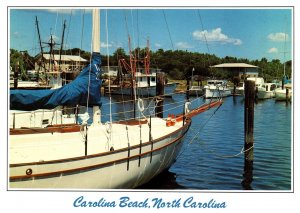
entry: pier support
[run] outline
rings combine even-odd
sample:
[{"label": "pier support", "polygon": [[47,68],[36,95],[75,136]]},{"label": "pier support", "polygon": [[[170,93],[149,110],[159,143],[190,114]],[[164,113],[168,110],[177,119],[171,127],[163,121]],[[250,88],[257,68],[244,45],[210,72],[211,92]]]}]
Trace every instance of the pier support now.
[{"label": "pier support", "polygon": [[[186,95],[186,99],[189,103],[190,91],[190,81],[188,76],[187,80],[187,84]],[[193,81],[192,80],[192,82],[193,82]]]},{"label": "pier support", "polygon": [[286,97],[286,103],[290,102],[289,101],[289,94],[288,96],[289,92],[289,90],[290,89],[286,88],[286,95],[285,93]]},{"label": "pier support", "polygon": [[254,112],[255,90],[255,82],[253,81],[246,80],[245,83],[245,95],[244,116],[244,171],[242,185],[246,190],[252,189],[251,185],[253,178],[253,163],[254,157],[253,153],[254,149],[253,147],[254,143],[254,138],[253,134],[254,126]]},{"label": "pier support", "polygon": [[165,78],[165,74],[161,72],[158,72],[157,75],[156,80],[157,78],[156,87],[156,96],[157,105],[155,109],[155,115],[158,117],[163,118],[163,100],[164,90]]},{"label": "pier support", "polygon": [[18,87],[18,83],[19,69],[19,62],[18,60],[15,66],[13,80],[14,78],[14,89],[17,89]]}]

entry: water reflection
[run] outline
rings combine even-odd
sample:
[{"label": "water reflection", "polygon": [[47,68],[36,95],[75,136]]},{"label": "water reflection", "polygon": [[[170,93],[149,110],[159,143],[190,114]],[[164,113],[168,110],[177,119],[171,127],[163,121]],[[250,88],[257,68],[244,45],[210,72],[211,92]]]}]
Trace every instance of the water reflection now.
[{"label": "water reflection", "polygon": [[136,189],[154,189],[152,190],[161,189],[185,189],[185,187],[181,185],[176,182],[176,174],[172,172],[168,171],[165,171],[153,179],[149,182],[143,185]]}]

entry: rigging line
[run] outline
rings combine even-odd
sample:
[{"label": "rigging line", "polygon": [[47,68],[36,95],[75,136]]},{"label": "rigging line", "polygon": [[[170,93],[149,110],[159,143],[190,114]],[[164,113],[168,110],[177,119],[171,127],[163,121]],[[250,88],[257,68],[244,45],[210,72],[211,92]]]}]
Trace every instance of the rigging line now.
[{"label": "rigging line", "polygon": [[[135,35],[134,28],[133,13],[131,8],[131,19],[132,31],[133,43],[133,47],[136,47],[135,42]],[[134,53],[135,58],[136,60],[136,56]]]},{"label": "rigging line", "polygon": [[[202,31],[204,32],[204,27],[203,24],[201,16],[199,10],[197,10],[197,14],[200,22]],[[210,54],[210,51],[207,39],[205,32],[203,35],[204,35],[205,42],[207,49],[209,55]],[[209,65],[209,68],[211,66],[210,59],[209,60],[209,56],[208,54],[207,56],[208,61]]]},{"label": "rigging line", "polygon": [[[124,13],[125,25],[126,33],[127,31],[127,36],[130,37],[128,26],[127,17],[125,10]],[[130,44],[129,43],[129,45],[130,45]],[[129,48],[130,50],[130,47]]]},{"label": "rigging line", "polygon": [[198,136],[202,130],[207,124],[208,122],[219,109],[221,106],[220,104],[210,116],[198,130],[193,137],[189,142],[187,146],[179,153],[176,159],[177,159],[181,156],[184,151],[186,151],[187,147],[194,142],[194,141]]},{"label": "rigging line", "polygon": [[[70,32],[71,20],[73,11],[71,8],[71,11],[69,19],[69,25],[66,37],[66,42],[65,42],[67,45],[69,33]],[[66,51],[65,52],[66,54]]]},{"label": "rigging line", "polygon": [[[109,83],[108,81],[109,91],[109,117],[110,121],[109,126],[110,129],[109,134],[109,143],[111,143],[112,139],[111,141],[112,133],[111,135],[112,123],[112,103],[111,92],[110,88],[111,86],[110,82],[111,80],[109,72],[110,70],[110,64],[109,55],[108,38],[108,10],[106,10],[106,21],[105,25],[106,31],[106,43],[107,59],[108,73],[108,77]],[[111,145],[114,146],[114,144]],[[110,144],[109,145],[110,147]]]},{"label": "rigging line", "polygon": [[54,29],[54,35],[56,35],[56,30],[58,18],[58,10],[57,12],[56,19]]},{"label": "rigging line", "polygon": [[170,42],[171,40],[172,50],[174,50],[174,47],[171,35],[170,31],[166,17],[165,12],[166,11],[162,10],[164,17],[164,18],[167,28],[169,34]]},{"label": "rigging line", "polygon": [[81,52],[83,44],[84,29],[84,23],[85,9],[83,10],[82,19],[82,24],[81,37],[80,44],[79,57],[79,61],[80,59],[79,64],[81,61]]},{"label": "rigging line", "polygon": [[[230,155],[223,155],[216,153],[215,149],[209,149],[205,147],[206,145],[206,143],[201,143],[201,142],[200,140],[200,144],[205,146],[201,148],[203,149],[209,153],[212,154],[217,157],[222,158],[232,158],[237,157],[242,154],[243,154],[248,151],[249,151],[254,148],[254,145],[250,147],[246,150],[244,150],[244,146],[243,145],[241,149],[238,153]],[[196,130],[190,129],[194,131]]]}]

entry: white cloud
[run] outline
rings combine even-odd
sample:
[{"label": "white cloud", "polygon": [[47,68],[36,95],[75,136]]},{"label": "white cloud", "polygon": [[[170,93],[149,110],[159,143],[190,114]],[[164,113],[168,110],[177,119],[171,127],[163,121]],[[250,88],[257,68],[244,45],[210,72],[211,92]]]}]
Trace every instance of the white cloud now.
[{"label": "white cloud", "polygon": [[109,48],[113,46],[113,44],[109,43],[108,44],[104,42],[101,42],[100,45],[101,48],[105,48],[109,47]]},{"label": "white cloud", "polygon": [[156,48],[160,48],[161,46],[161,44],[160,43],[155,43],[154,45]]},{"label": "white cloud", "polygon": [[12,36],[16,38],[20,38],[21,36],[19,32],[17,31],[15,32],[14,33],[13,31]]},{"label": "white cloud", "polygon": [[279,42],[283,42],[287,40],[288,40],[289,37],[288,34],[280,32],[276,33],[272,33],[267,36],[267,37],[270,41]]},{"label": "white cloud", "polygon": [[51,40],[51,36],[53,37],[52,38],[55,43],[59,43],[60,42],[60,38],[57,36],[53,34],[49,36],[46,37],[44,41],[46,42],[50,42]]},{"label": "white cloud", "polygon": [[213,29],[210,31],[206,30],[200,31],[194,31],[193,34],[192,34],[195,39],[203,41],[212,42],[218,42],[231,44],[236,45],[241,45],[242,43],[241,39],[233,38],[229,37],[229,36],[222,33],[222,29],[220,28],[215,28],[217,29]]},{"label": "white cloud", "polygon": [[178,42],[174,45],[178,48],[181,49],[188,49],[193,48],[191,45],[186,42]]},{"label": "white cloud", "polygon": [[273,47],[269,49],[268,52],[269,53],[278,53],[278,49],[274,47]]},{"label": "white cloud", "polygon": [[72,14],[70,13],[74,14],[76,10],[68,9],[47,9],[47,11],[52,13],[67,14]]}]

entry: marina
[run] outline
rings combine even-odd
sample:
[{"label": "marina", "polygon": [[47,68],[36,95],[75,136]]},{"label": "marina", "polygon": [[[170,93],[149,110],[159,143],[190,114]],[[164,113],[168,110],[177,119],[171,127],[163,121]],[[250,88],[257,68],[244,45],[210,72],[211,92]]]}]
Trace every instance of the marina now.
[{"label": "marina", "polygon": [[[244,169],[244,156],[241,152],[243,147],[244,119],[243,115],[244,99],[240,96],[233,96],[225,98],[222,107],[211,117],[213,112],[209,111],[202,114],[191,124],[191,130],[186,137],[182,153],[175,163],[165,175],[143,187],[143,189],[166,189],[189,190],[244,190],[242,184]],[[253,190],[271,190],[288,191],[292,189],[293,141],[293,134],[292,124],[294,119],[292,115],[292,105],[284,102],[277,102],[273,99],[266,99],[255,104],[254,141],[254,157],[253,180],[251,185]],[[182,95],[176,95],[173,100],[166,101],[182,100]],[[197,134],[198,128],[202,129],[201,133]]]},{"label": "marina", "polygon": [[[259,61],[227,56],[223,58],[210,54],[177,50],[168,50],[158,49],[152,52],[148,38],[146,47],[142,49],[135,45],[135,32],[131,37],[125,13],[125,20],[129,51],[119,48],[110,56],[108,41],[108,25],[100,31],[100,9],[94,9],[87,14],[90,18],[91,52],[85,52],[78,48],[68,49],[71,55],[63,54],[64,33],[66,28],[66,20],[63,24],[62,37],[60,50],[54,50],[56,37],[51,31],[49,42],[42,42],[38,26],[38,19],[35,15],[41,53],[31,58],[39,68],[30,72],[37,75],[30,78],[22,60],[26,59],[22,51],[11,49],[11,60],[15,59],[10,68],[12,85],[10,90],[9,143],[9,187],[13,189],[175,189],[198,190],[273,190],[290,191],[293,186],[293,110],[292,61],[281,61],[263,58]],[[36,89],[22,85],[28,79],[53,85],[45,89]],[[206,33],[209,37],[210,33],[202,28],[202,32],[193,32],[194,39],[205,41],[207,46]],[[100,50],[104,43],[99,36],[104,29],[106,35],[107,55]],[[210,32],[223,38],[227,38],[218,27]],[[242,44],[240,39],[230,38],[228,42],[238,46]],[[171,43],[172,39],[165,12],[162,10]],[[278,84],[268,82],[282,78],[281,91]],[[49,55],[43,48],[42,43],[46,44],[49,49]],[[108,24],[108,11],[104,9],[106,22]],[[136,12],[137,24],[140,15]],[[80,55],[71,57],[74,52]],[[283,35],[285,43],[287,34]],[[131,19],[135,16],[131,11]],[[110,62],[114,67],[110,69]]]}]

